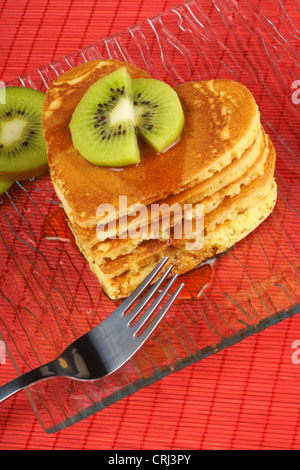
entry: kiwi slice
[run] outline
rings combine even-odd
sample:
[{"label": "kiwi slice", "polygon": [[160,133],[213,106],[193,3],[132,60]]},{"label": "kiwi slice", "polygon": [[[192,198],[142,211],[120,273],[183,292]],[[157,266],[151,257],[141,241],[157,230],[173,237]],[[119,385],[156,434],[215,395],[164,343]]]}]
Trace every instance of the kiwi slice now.
[{"label": "kiwi slice", "polygon": [[13,182],[14,181],[0,181],[0,194],[3,194],[4,193],[12,186]]},{"label": "kiwi slice", "polygon": [[125,67],[119,69],[103,77],[92,85],[81,99],[74,112],[69,125],[72,137],[73,144],[83,157],[94,164],[104,166],[119,167],[137,163],[140,161],[140,157],[135,128],[135,120],[132,102],[132,80]]},{"label": "kiwi slice", "polygon": [[96,165],[116,167],[124,166],[141,162],[137,136],[138,134],[158,152],[163,152],[179,138],[184,125],[184,115],[180,101],[176,92],[168,85],[161,81],[153,79],[132,79],[126,69],[122,67],[100,79],[91,86],[80,101],[73,114],[70,124],[70,129],[74,146],[84,158]]},{"label": "kiwi slice", "polygon": [[45,172],[48,167],[45,142],[42,131],[41,119],[43,103],[45,95],[38,91],[29,88],[17,87],[7,87],[5,95],[5,104],[0,104],[0,180],[5,181],[10,181],[23,180],[40,175]]},{"label": "kiwi slice", "polygon": [[180,136],[184,125],[184,115],[181,103],[176,92],[167,84],[159,80],[149,78],[139,78],[133,80],[133,99],[135,116],[136,128],[138,134],[159,153],[164,151],[170,146],[175,143]]}]

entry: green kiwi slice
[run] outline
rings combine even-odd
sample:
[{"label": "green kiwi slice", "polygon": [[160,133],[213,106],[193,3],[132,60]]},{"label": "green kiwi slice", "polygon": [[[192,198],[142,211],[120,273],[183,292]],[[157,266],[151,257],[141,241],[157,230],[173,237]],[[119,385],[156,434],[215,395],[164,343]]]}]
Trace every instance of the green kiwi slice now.
[{"label": "green kiwi slice", "polygon": [[0,104],[0,180],[5,181],[20,181],[34,177],[44,173],[48,167],[46,151],[46,147],[42,131],[41,118],[44,99],[45,95],[38,91],[29,88],[17,87],[7,87],[5,90],[5,104]]},{"label": "green kiwi slice", "polygon": [[72,137],[73,144],[83,157],[94,164],[103,166],[118,167],[137,163],[140,161],[140,157],[135,128],[135,120],[132,102],[132,79],[124,66],[100,79],[91,86],[80,101],[75,110],[69,125]]},{"label": "green kiwi slice", "polygon": [[133,80],[133,99],[135,115],[136,129],[138,134],[159,153],[163,152],[170,146],[175,143],[180,136],[184,125],[184,115],[181,103],[175,90],[163,81],[150,78],[139,78]]},{"label": "green kiwi slice", "polygon": [[100,79],[91,86],[80,101],[73,114],[69,125],[74,146],[82,156],[92,163],[101,166],[120,167],[141,162],[137,136],[139,135],[159,153],[164,151],[180,137],[184,124],[184,115],[180,101],[176,92],[168,85],[160,80],[150,79],[132,79],[124,66]]}]

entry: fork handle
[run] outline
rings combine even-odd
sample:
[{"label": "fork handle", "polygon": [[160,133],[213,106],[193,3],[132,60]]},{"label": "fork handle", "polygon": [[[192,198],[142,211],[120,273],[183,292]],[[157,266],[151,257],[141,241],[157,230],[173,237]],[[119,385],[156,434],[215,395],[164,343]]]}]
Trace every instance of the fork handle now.
[{"label": "fork handle", "polygon": [[6,384],[0,387],[0,403],[7,399],[12,395],[24,388],[34,383],[52,376],[57,375],[51,368],[50,363],[34,369],[33,369],[26,373],[12,380]]}]

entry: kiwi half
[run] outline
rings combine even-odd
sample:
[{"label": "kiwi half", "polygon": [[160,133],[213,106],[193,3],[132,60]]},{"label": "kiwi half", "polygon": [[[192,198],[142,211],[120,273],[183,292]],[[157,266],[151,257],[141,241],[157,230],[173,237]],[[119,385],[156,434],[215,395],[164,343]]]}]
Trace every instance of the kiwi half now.
[{"label": "kiwi half", "polygon": [[136,128],[138,134],[142,136],[147,143],[160,153],[164,151],[178,139],[182,131],[184,124],[184,115],[180,101],[176,92],[168,84],[156,79],[141,78],[133,80],[133,95],[135,116]]},{"label": "kiwi half", "polygon": [[45,95],[38,91],[29,88],[17,87],[7,87],[5,91],[5,104],[0,104],[0,181],[19,181],[40,175],[46,171],[48,167],[46,151],[46,147],[42,131],[41,121],[42,109]]},{"label": "kiwi half", "polygon": [[141,162],[137,136],[140,136],[158,152],[162,152],[178,140],[184,125],[184,115],[180,101],[176,92],[168,85],[161,81],[153,79],[132,79],[126,69],[122,67],[100,79],[89,88],[74,111],[70,124],[70,129],[74,146],[84,158],[97,165],[115,167],[119,167]]},{"label": "kiwi half", "polygon": [[70,124],[70,129],[73,143],[82,156],[92,163],[103,166],[123,166],[140,162],[139,150],[136,137],[135,128],[135,121],[132,103],[132,79],[124,66],[100,79],[91,86],[80,101],[73,114]]}]

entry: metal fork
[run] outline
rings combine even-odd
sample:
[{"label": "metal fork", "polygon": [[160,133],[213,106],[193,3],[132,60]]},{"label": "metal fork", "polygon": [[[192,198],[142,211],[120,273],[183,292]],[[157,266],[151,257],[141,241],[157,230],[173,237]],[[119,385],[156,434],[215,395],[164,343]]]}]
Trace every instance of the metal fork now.
[{"label": "metal fork", "polygon": [[[153,301],[154,295],[171,272],[172,266],[168,268],[134,307],[129,311],[135,302],[156,277],[168,260],[166,256],[134,291],[116,310],[97,326],[70,344],[58,358],[44,365],[30,371],[16,378],[0,387],[0,402],[22,389],[36,382],[55,376],[63,376],[81,380],[94,380],[102,378],[117,370],[130,359],[149,337],[175,300],[184,285],[182,282],[156,314],[154,313],[161,304],[177,278],[177,275],[173,276],[165,287]],[[151,300],[153,300],[146,310],[138,317],[141,312]],[[143,329],[149,319],[149,324]],[[153,319],[149,318],[154,315]]]}]

